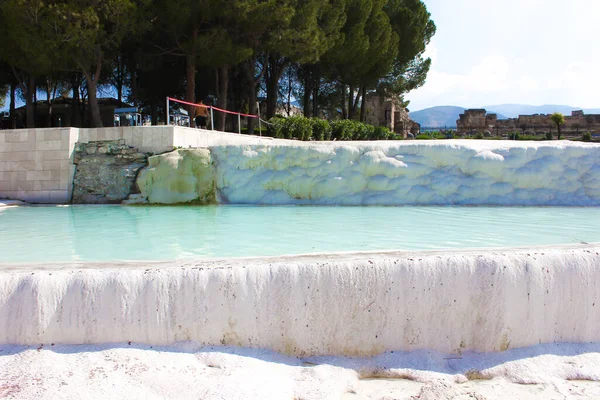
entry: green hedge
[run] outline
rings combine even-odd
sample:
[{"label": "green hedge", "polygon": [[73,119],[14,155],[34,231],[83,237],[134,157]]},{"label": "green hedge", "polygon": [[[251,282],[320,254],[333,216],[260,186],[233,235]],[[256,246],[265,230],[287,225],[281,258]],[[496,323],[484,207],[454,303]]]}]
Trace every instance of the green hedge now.
[{"label": "green hedge", "polygon": [[303,140],[314,140],[318,141],[329,140],[345,141],[354,140],[389,140],[398,139],[392,131],[385,127],[378,127],[352,120],[339,120],[331,122],[318,118],[307,118],[300,116],[295,116],[287,118],[275,117],[270,120],[269,136],[279,138]]}]

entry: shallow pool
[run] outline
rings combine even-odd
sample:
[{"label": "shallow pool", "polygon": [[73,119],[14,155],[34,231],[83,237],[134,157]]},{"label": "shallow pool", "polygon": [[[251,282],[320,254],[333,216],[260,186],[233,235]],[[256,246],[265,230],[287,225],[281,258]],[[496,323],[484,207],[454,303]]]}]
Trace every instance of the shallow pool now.
[{"label": "shallow pool", "polygon": [[169,207],[70,206],[66,207],[24,207],[0,209],[0,262],[40,262],[138,260],[164,260],[211,257],[268,256],[325,252],[391,250],[423,250],[547,245],[600,242],[600,208],[536,207],[323,207],[301,206],[265,207],[253,206]]}]

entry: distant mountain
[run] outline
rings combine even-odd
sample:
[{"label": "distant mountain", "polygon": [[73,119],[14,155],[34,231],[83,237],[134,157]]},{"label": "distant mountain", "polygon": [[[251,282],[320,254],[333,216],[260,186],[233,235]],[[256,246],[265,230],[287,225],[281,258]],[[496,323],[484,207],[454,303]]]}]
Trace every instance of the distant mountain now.
[{"label": "distant mountain", "polygon": [[571,115],[571,112],[575,110],[583,110],[585,114],[600,114],[600,109],[584,109],[580,107],[575,107],[563,105],[544,105],[538,106],[515,104],[504,104],[500,105],[492,105],[483,107],[489,112],[494,112],[505,115],[509,118],[515,118],[521,115],[544,114],[551,114],[555,112],[559,112],[565,115]]},{"label": "distant mountain", "polygon": [[[499,120],[500,119],[516,118],[520,115],[545,114],[551,114],[555,112],[559,112],[565,115],[570,115],[573,110],[583,110],[584,114],[600,114],[600,108],[588,109],[563,105],[545,105],[537,106],[517,104],[502,104],[500,105],[492,105],[477,108],[486,109],[488,113],[496,113]],[[423,127],[455,127],[459,114],[463,113],[466,109],[462,107],[454,106],[438,106],[416,111],[410,113],[410,117]]]},{"label": "distant mountain", "polygon": [[[466,109],[462,107],[454,106],[437,106],[409,113],[410,118],[421,125],[423,128],[432,127],[456,127],[456,122],[459,118],[459,115],[463,113]],[[501,119],[508,119],[503,115],[499,113],[498,118]]]},{"label": "distant mountain", "polygon": [[460,114],[464,112],[465,108],[454,106],[437,106],[413,112],[411,111],[409,115],[411,119],[418,123],[423,127],[456,127],[456,121]]}]

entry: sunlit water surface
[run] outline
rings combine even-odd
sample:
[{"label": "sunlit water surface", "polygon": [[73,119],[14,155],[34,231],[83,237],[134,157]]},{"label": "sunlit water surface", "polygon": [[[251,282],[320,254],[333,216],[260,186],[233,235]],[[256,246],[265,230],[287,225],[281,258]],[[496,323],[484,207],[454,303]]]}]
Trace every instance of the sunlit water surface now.
[{"label": "sunlit water surface", "polygon": [[267,256],[328,252],[391,250],[421,250],[506,247],[600,242],[600,208],[540,207],[323,207],[301,206],[264,207],[256,206],[164,207],[83,206],[63,207],[24,207],[0,209],[0,262],[44,262],[138,260],[168,260],[189,258]]}]

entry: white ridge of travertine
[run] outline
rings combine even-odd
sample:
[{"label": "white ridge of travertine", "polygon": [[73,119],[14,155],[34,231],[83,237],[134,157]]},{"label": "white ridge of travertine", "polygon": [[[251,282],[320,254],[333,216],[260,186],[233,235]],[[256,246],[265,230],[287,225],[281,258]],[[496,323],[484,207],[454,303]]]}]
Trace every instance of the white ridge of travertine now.
[{"label": "white ridge of travertine", "polygon": [[283,141],[274,141],[268,144],[216,146],[210,148],[214,159],[217,177],[217,194],[220,202],[234,204],[322,204],[345,205],[439,205],[454,204],[477,205],[564,205],[581,206],[600,205],[600,145],[587,143],[562,141],[530,142],[479,140],[441,140],[431,141],[329,142],[324,143]]},{"label": "white ridge of travertine", "polygon": [[193,262],[169,265],[140,263],[136,266],[95,268],[75,265],[57,269],[26,268],[0,269],[0,344],[93,344],[131,341],[156,345],[193,341],[206,345],[228,345],[268,349],[295,356],[326,355],[369,356],[388,351],[425,349],[457,354],[469,350],[487,352],[554,342],[600,343],[600,247],[591,245],[549,249],[464,252],[366,254]]}]

